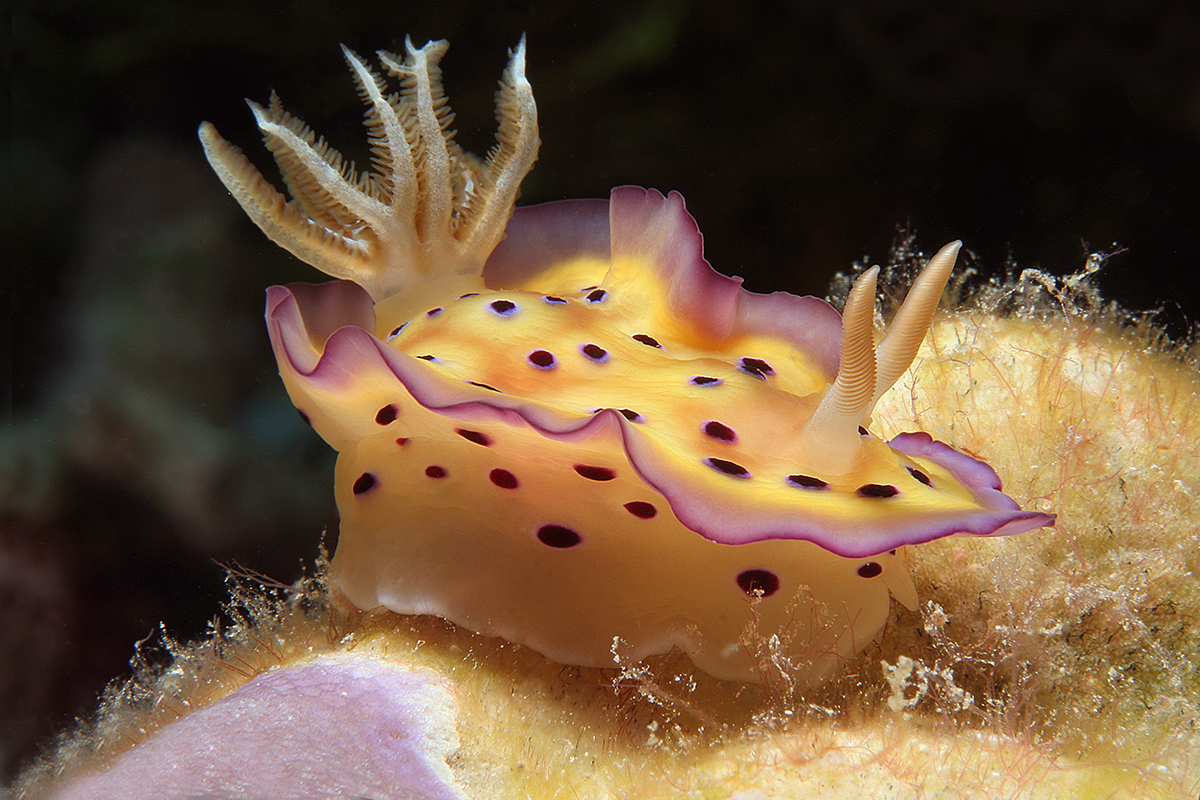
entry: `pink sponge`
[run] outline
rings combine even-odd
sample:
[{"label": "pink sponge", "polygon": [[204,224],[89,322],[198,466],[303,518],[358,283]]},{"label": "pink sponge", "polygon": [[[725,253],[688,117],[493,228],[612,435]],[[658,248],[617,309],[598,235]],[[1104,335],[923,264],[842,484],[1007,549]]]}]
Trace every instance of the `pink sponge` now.
[{"label": "pink sponge", "polygon": [[452,689],[431,672],[414,670],[356,656],[329,656],[306,665],[263,673],[229,696],[162,728],[149,740],[115,759],[106,770],[70,782],[56,795],[63,800],[118,800],[217,797],[237,800],[366,797],[376,800],[464,800],[467,796],[456,786],[445,760],[458,746],[454,723],[456,704]]}]

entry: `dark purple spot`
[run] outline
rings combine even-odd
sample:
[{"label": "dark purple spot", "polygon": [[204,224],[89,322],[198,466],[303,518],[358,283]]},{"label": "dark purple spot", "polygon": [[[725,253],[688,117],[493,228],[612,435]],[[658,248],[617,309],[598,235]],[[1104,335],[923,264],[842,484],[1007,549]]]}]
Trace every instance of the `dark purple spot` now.
[{"label": "dark purple spot", "polygon": [[537,350],[530,352],[527,356],[527,360],[537,368],[546,370],[551,369],[555,366],[556,360],[553,354],[545,350]]},{"label": "dark purple spot", "polygon": [[568,548],[578,545],[581,541],[580,535],[571,529],[557,525],[544,525],[537,531],[537,537],[542,543],[555,548]]},{"label": "dark purple spot", "polygon": [[574,468],[578,474],[590,480],[599,481],[606,481],[613,480],[616,476],[615,471],[609,468],[596,466],[580,465],[575,465]]},{"label": "dark purple spot", "polygon": [[432,465],[425,468],[425,474],[431,478],[441,478],[446,476],[447,472],[443,467]]},{"label": "dark purple spot", "polygon": [[436,356],[427,354],[423,355],[417,356],[417,358],[437,363],[440,360]]},{"label": "dark purple spot", "polygon": [[503,393],[502,391],[496,388],[484,383],[473,381],[467,381],[469,385],[471,385],[498,393]]},{"label": "dark purple spot", "polygon": [[459,300],[464,299],[475,296],[478,296],[479,293],[471,292],[472,293],[467,293],[459,296],[458,298]]},{"label": "dark purple spot", "polygon": [[355,495],[360,495],[372,489],[376,484],[376,478],[370,473],[363,473],[353,484],[352,490]]},{"label": "dark purple spot", "polygon": [[603,301],[607,295],[607,291],[600,289],[596,289],[586,294],[586,300],[591,303],[598,303]]},{"label": "dark purple spot", "polygon": [[580,351],[591,360],[598,362],[603,362],[607,360],[609,356],[608,352],[600,346],[592,343],[588,343],[580,346]]},{"label": "dark purple spot", "polygon": [[456,429],[456,433],[471,442],[484,446],[490,446],[492,442],[488,436],[480,432],[464,429]]},{"label": "dark purple spot", "polygon": [[702,386],[715,386],[723,383],[723,379],[709,376],[701,376],[697,375],[692,377],[690,381],[693,385]]},{"label": "dark purple spot", "polygon": [[897,550],[895,549],[891,549],[893,550],[889,550],[889,555],[895,556],[897,554]]},{"label": "dark purple spot", "polygon": [[490,307],[494,312],[502,316],[509,315],[514,312],[517,308],[516,304],[511,301],[505,299],[501,299],[490,302]]},{"label": "dark purple spot", "polygon": [[737,441],[737,433],[724,424],[717,421],[708,421],[704,426],[703,430],[709,437],[732,443]]},{"label": "dark purple spot", "polygon": [[917,481],[927,486],[932,486],[932,482],[927,474],[920,470],[910,466],[907,469]]},{"label": "dark purple spot", "polygon": [[653,504],[641,501],[633,501],[624,504],[624,508],[637,517],[643,519],[649,519],[655,517],[657,513],[657,509]]},{"label": "dark purple spot", "polygon": [[388,339],[392,338],[399,334],[407,325],[408,323],[406,322],[397,327],[389,334]]},{"label": "dark purple spot", "polygon": [[706,458],[702,461],[707,465],[716,470],[735,477],[746,479],[751,477],[750,472],[742,466],[733,462],[717,458]]},{"label": "dark purple spot", "polygon": [[409,437],[398,437],[396,440],[397,445],[402,446],[406,445],[409,440]]},{"label": "dark purple spot", "polygon": [[627,420],[634,422],[644,422],[644,417],[639,413],[630,409],[617,409]]},{"label": "dark purple spot", "polygon": [[297,409],[300,418],[305,425],[312,427],[312,423],[310,418],[308,414],[302,410]]},{"label": "dark purple spot", "polygon": [[775,371],[767,361],[761,359],[749,357],[744,357],[739,360],[739,368],[761,379],[765,379],[770,375],[775,374]]},{"label": "dark purple spot", "polygon": [[631,337],[636,341],[645,345],[662,349],[662,345],[652,336],[645,334],[636,334]]},{"label": "dark purple spot", "polygon": [[875,578],[883,572],[883,566],[876,562],[867,562],[859,567],[857,571],[858,575],[864,578]]},{"label": "dark purple spot", "polygon": [[857,490],[857,494],[862,497],[873,498],[888,498],[893,497],[899,494],[899,490],[894,486],[890,485],[872,484],[867,484],[862,486]]},{"label": "dark purple spot", "polygon": [[542,297],[544,301],[551,304],[565,304],[569,301],[563,298],[555,296],[546,295]]},{"label": "dark purple spot", "polygon": [[396,406],[390,404],[379,409],[374,420],[380,425],[386,426],[395,420],[398,414]]},{"label": "dark purple spot", "polygon": [[858,431],[861,436],[870,436],[869,432],[864,426],[859,426]]},{"label": "dark purple spot", "polygon": [[580,293],[584,293],[589,292],[600,287],[597,285],[592,285],[579,289]]},{"label": "dark purple spot", "polygon": [[491,482],[501,488],[510,489],[514,489],[519,486],[519,482],[514,474],[506,470],[497,468],[492,470],[489,475]]},{"label": "dark purple spot", "polygon": [[432,317],[438,314],[443,310],[442,307],[436,307],[425,312],[427,317]]},{"label": "dark purple spot", "polygon": [[761,569],[750,569],[742,572],[737,576],[736,582],[745,594],[752,596],[769,597],[779,590],[779,579],[773,572]]},{"label": "dark purple spot", "polygon": [[792,485],[808,489],[828,489],[828,483],[818,478],[802,475],[789,475],[786,480]]}]

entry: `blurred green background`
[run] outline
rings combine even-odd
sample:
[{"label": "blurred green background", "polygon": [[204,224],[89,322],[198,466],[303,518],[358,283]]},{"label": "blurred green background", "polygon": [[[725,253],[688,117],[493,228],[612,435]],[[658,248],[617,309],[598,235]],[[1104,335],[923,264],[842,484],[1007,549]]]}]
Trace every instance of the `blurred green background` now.
[{"label": "blurred green background", "polygon": [[11,12],[11,160],[5,176],[9,248],[2,307],[7,384],[0,461],[0,776],[89,707],[106,681],[126,675],[133,646],[163,623],[181,639],[200,635],[224,598],[222,563],[239,562],[289,583],[315,554],[323,528],[333,524],[332,453],[299,422],[278,379],[261,320],[263,291],[269,283],[321,279],[260,235],[208,170],[194,132],[205,118],[274,177],[242,97],[265,101],[271,91],[349,157],[367,163],[361,108],[337,44],[365,54],[444,37],[453,45],[442,65],[462,144],[482,154],[493,141],[492,96],[509,48],[528,36],[528,72],[538,101],[543,147],[521,202],[603,196],[627,182],[682,193],[705,235],[706,255],[718,271],[745,276],[750,290],[824,294],[831,275],[859,260],[883,261],[899,226],[910,226],[927,252],[960,237],[985,275],[1002,272],[1010,262],[1063,274],[1082,268],[1087,251],[1123,249],[1096,277],[1103,292],[1136,310],[1164,306],[1163,321],[1179,337],[1200,314],[1200,11],[1189,2],[957,2],[791,3],[588,2],[188,3],[182,2],[18,2]]}]

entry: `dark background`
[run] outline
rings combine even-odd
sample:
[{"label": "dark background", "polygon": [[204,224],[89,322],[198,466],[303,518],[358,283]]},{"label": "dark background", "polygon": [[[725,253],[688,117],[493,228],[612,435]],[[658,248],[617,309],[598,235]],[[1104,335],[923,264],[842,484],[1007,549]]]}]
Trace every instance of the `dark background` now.
[{"label": "dark background", "polygon": [[751,290],[825,294],[830,276],[858,259],[883,260],[900,224],[913,227],[927,252],[960,237],[985,275],[1002,272],[1009,262],[1066,275],[1082,268],[1086,251],[1126,248],[1096,276],[1102,292],[1136,310],[1164,307],[1162,321],[1179,337],[1200,317],[1200,12],[1189,2],[1063,2],[689,3],[685,2],[527,3],[127,2],[20,3],[12,13],[12,162],[5,177],[10,257],[3,273],[6,391],[0,446],[0,775],[89,706],[106,681],[127,674],[134,644],[163,623],[181,639],[200,635],[224,598],[222,563],[241,562],[287,583],[315,553],[322,529],[333,521],[330,451],[299,424],[278,379],[260,317],[265,285],[320,277],[267,242],[208,171],[194,130],[206,118],[274,177],[242,96],[265,102],[271,90],[350,158],[366,163],[360,106],[337,43],[365,55],[436,37],[452,41],[443,65],[461,143],[486,153],[494,128],[492,96],[509,48],[528,35],[528,73],[538,101],[543,147],[521,202],[603,196],[624,182],[682,192],[705,235],[707,257],[720,272],[744,275]]}]

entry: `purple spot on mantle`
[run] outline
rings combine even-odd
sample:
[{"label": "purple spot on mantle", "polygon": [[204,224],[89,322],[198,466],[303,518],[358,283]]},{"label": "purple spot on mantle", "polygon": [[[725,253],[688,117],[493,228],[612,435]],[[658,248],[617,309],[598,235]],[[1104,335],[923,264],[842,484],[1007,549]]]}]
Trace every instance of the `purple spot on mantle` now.
[{"label": "purple spot on mantle", "polygon": [[526,356],[529,363],[539,369],[546,370],[553,369],[556,364],[556,360],[553,354],[548,351],[539,349],[531,352]]},{"label": "purple spot on mantle", "polygon": [[487,435],[477,431],[458,428],[455,432],[465,439],[479,445],[486,446],[491,446],[491,439]]},{"label": "purple spot on mantle", "polygon": [[615,471],[609,468],[597,466],[583,465],[575,465],[574,468],[577,473],[583,477],[595,481],[606,481],[613,480],[616,476]]},{"label": "purple spot on mantle", "polygon": [[774,375],[775,371],[769,363],[762,359],[750,357],[744,357],[739,360],[738,365],[740,369],[761,379],[765,379],[769,376]]},{"label": "purple spot on mantle", "polygon": [[593,343],[588,343],[580,346],[580,352],[593,361],[600,363],[607,361],[609,357],[609,353],[603,348]]},{"label": "purple spot on mantle", "polygon": [[537,532],[537,536],[540,541],[550,547],[564,549],[576,546],[582,541],[579,534],[573,530],[563,526],[550,524],[542,526]]},{"label": "purple spot on mantle", "polygon": [[492,301],[489,305],[490,309],[495,313],[501,316],[511,316],[517,309],[516,304],[509,300],[503,299]]},{"label": "purple spot on mantle", "polygon": [[519,481],[515,475],[507,470],[497,468],[492,470],[489,475],[490,481],[495,485],[501,488],[508,489],[516,489],[519,485]]},{"label": "purple spot on mantle", "polygon": [[657,510],[655,506],[649,502],[639,501],[633,501],[624,504],[624,508],[636,517],[643,519],[651,519],[657,515]]},{"label": "purple spot on mantle", "polygon": [[767,597],[772,595],[778,591],[780,583],[776,574],[770,571],[762,569],[750,569],[742,572],[738,575],[736,581],[738,585],[746,595]]},{"label": "purple spot on mantle", "polygon": [[704,433],[710,437],[726,442],[733,443],[737,441],[737,434],[729,427],[718,421],[709,421],[703,427]]},{"label": "purple spot on mantle", "polygon": [[907,468],[910,473],[916,480],[925,485],[932,487],[932,482],[928,475],[922,471],[914,467],[909,466]]},{"label": "purple spot on mantle", "polygon": [[718,471],[738,478],[747,479],[751,477],[749,470],[739,464],[723,459],[710,457],[703,459],[703,463]]},{"label": "purple spot on mantle", "polygon": [[867,562],[860,566],[857,571],[858,575],[864,578],[874,578],[883,573],[883,566],[876,562]]},{"label": "purple spot on mantle", "polygon": [[825,481],[814,477],[802,475],[791,475],[787,477],[788,484],[802,488],[823,490],[829,488],[829,484]]}]

